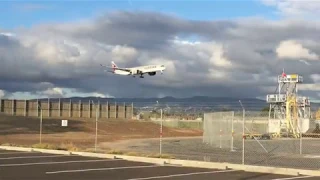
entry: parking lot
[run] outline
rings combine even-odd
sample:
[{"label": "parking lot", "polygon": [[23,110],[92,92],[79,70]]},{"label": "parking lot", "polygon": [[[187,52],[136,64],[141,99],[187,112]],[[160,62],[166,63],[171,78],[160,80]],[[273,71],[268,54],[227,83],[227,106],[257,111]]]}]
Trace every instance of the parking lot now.
[{"label": "parking lot", "polygon": [[236,170],[202,169],[204,168],[193,168],[178,166],[153,164],[137,162],[132,162],[121,159],[109,159],[85,157],[76,155],[65,155],[49,154],[38,152],[23,152],[3,150],[0,149],[0,180],[25,179],[23,180],[32,179],[64,179],[69,180],[78,179],[98,179],[127,180],[168,179],[198,179],[203,180],[207,179],[250,180],[267,180],[276,179],[280,180],[295,179],[314,180],[320,178],[305,176],[288,176],[271,174],[253,173]]}]

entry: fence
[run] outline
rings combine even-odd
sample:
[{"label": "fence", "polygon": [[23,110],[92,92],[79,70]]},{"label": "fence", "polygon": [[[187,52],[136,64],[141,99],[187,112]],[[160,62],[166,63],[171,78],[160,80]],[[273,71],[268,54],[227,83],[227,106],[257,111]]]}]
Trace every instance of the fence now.
[{"label": "fence", "polygon": [[54,101],[50,101],[50,98],[46,101],[32,100],[18,100],[14,99],[10,100],[6,99],[2,99],[0,102],[0,112],[10,115],[40,117],[42,112],[42,116],[47,117],[57,117],[90,118],[95,118],[96,112],[96,107],[98,112],[99,118],[121,118],[128,119],[133,117],[133,104],[116,104],[118,103],[111,104],[109,103],[101,104],[98,102],[95,103],[91,101],[85,102],[80,101],[76,102],[71,101],[65,102],[59,100],[58,102]]},{"label": "fence", "polygon": [[167,119],[163,118],[163,120],[159,119],[153,120],[150,121],[157,124],[161,124],[166,127],[178,128],[193,129],[198,129],[202,130],[203,126],[203,121],[201,120],[187,120],[171,119]]},{"label": "fence", "polygon": [[314,123],[316,122],[310,119],[310,128],[308,132],[297,138],[283,137],[272,137],[269,127],[273,121],[270,121],[268,117],[268,113],[247,111],[239,112],[229,111],[231,112],[222,112],[206,113],[204,117],[204,127],[203,142],[212,147],[212,149],[219,153],[224,152],[225,156],[220,156],[218,160],[233,163],[238,163],[250,165],[255,165],[279,167],[310,169],[319,169],[320,167],[319,159],[320,151],[320,134],[310,134],[311,131],[319,133],[319,126]]}]

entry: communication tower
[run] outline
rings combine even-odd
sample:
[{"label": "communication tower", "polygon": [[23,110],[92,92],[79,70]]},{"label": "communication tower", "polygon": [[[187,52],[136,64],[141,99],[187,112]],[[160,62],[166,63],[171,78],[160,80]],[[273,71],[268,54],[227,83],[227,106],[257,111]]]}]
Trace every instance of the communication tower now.
[{"label": "communication tower", "polygon": [[269,133],[273,134],[276,137],[283,137],[283,136],[299,138],[301,133],[305,133],[309,128],[310,114],[310,102],[308,97],[302,96],[298,96],[298,84],[303,83],[303,77],[297,74],[286,75],[283,69],[283,74],[278,76],[278,86],[275,94],[267,94],[266,101],[270,104],[269,113]]}]

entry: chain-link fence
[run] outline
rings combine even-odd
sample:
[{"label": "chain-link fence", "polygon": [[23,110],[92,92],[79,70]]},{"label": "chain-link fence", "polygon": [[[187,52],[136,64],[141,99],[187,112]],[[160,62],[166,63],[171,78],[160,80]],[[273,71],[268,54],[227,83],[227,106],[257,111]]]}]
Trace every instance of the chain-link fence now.
[{"label": "chain-link fence", "polygon": [[[320,169],[320,163],[319,158],[320,153],[319,142],[320,142],[319,125],[312,120],[306,119],[302,119],[305,121],[310,121],[310,126],[308,131],[300,134],[303,135],[297,138],[289,137],[279,137],[275,136],[272,130],[275,120],[269,119],[269,112],[243,111],[243,114],[231,111],[232,112],[217,112],[204,114],[204,142],[212,146],[212,150],[219,148],[228,152],[226,156],[222,161],[226,162],[235,163],[241,162],[248,165],[254,165],[278,167],[286,167],[308,169]],[[235,136],[234,133],[238,130],[244,136]],[[231,118],[233,123],[229,124]],[[224,156],[220,156],[220,162],[223,157]],[[225,130],[227,133],[223,133]],[[241,115],[243,119],[241,120]],[[241,145],[241,140],[243,144]]]}]

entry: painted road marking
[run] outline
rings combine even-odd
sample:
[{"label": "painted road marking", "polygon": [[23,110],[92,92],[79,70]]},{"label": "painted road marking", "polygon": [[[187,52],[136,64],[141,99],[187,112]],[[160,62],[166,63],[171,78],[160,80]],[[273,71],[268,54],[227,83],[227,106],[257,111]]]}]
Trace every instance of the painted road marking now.
[{"label": "painted road marking", "polygon": [[0,165],[0,167],[5,167],[20,166],[37,165],[54,164],[61,164],[74,163],[91,162],[99,162],[106,161],[104,162],[111,161],[118,161],[123,159],[104,159],[102,160],[84,160],[72,161],[68,161],[52,162],[42,162],[30,163],[14,164],[6,164]]},{"label": "painted road marking", "polygon": [[155,176],[151,177],[139,178],[127,179],[130,180],[138,180],[153,179],[171,178],[172,177],[185,176],[196,175],[203,174],[207,174],[222,173],[227,172],[238,171],[240,170],[226,170],[222,171],[215,171],[199,172],[192,173],[178,174],[171,175],[161,176]]},{"label": "painted road marking", "polygon": [[0,152],[0,155],[13,154],[18,154],[31,153],[39,153],[37,152]]},{"label": "painted road marking", "polygon": [[32,158],[40,158],[55,157],[61,157],[72,156],[70,155],[50,155],[48,156],[25,156],[11,157],[0,158],[0,160],[11,159],[17,159]]},{"label": "painted road marking", "polygon": [[46,172],[46,174],[50,174],[65,173],[81,172],[94,171],[105,171],[109,170],[126,169],[131,169],[140,168],[157,167],[162,167],[158,165],[150,165],[148,166],[131,166],[121,167],[105,168],[89,169],[84,169],[72,170],[58,171]]},{"label": "painted road marking", "polygon": [[310,178],[314,176],[297,176],[297,177],[283,178],[271,179],[274,180],[285,180],[298,179]]},{"label": "painted road marking", "polygon": [[320,156],[318,155],[306,155],[303,157],[308,158],[320,158]]}]

